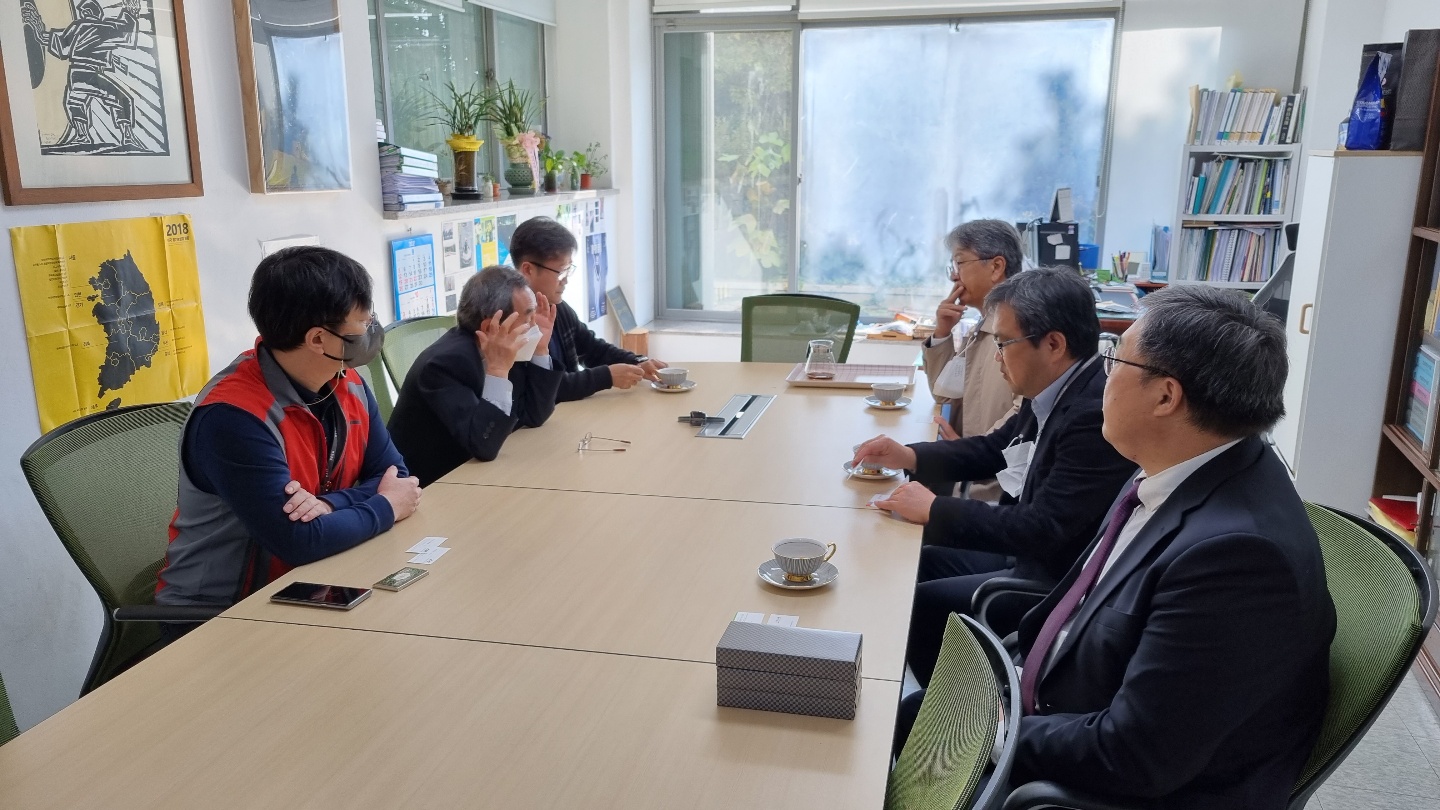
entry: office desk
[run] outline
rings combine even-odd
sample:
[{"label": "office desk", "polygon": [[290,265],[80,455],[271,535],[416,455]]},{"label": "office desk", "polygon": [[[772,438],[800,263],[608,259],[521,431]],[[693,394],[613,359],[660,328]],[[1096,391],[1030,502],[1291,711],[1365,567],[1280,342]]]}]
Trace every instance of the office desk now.
[{"label": "office desk", "polygon": [[[713,663],[716,643],[737,611],[798,615],[800,626],[864,633],[864,676],[900,681],[922,529],[872,510],[435,484],[427,489],[418,512],[387,533],[349,551],[291,572],[225,613],[231,617],[657,657]],[[271,593],[296,580],[365,587],[407,564],[405,550],[427,535],[445,536],[451,550],[430,568],[428,576],[399,592],[375,591],[367,601],[346,612],[269,603]],[[784,592],[759,580],[755,569],[770,556],[773,541],[801,535],[836,544],[837,582],[822,589]]]},{"label": "office desk", "polygon": [[[581,402],[562,403],[542,428],[518,431],[508,438],[496,462],[468,462],[440,480],[451,483],[826,506],[864,507],[873,495],[890,490],[896,483],[847,479],[842,469],[854,445],[885,432],[903,443],[936,439],[933,402],[922,374],[906,395],[914,400],[906,410],[883,411],[865,406],[866,389],[790,388],[784,380],[794,364],[756,363],[698,363],[686,365],[698,387],[683,394],[660,393],[645,383],[630,391],[605,391]],[[779,395],[744,439],[696,438],[697,429],[676,419],[694,409],[716,414],[737,393]],[[587,433],[632,441],[626,452],[577,452],[577,443]],[[596,441],[595,448],[623,446]]]},{"label": "office desk", "polygon": [[844,721],[716,707],[714,666],[695,663],[223,619],[210,623],[0,749],[0,807],[31,809],[207,808],[582,808],[879,808],[882,804],[899,684],[866,679],[856,721]]}]

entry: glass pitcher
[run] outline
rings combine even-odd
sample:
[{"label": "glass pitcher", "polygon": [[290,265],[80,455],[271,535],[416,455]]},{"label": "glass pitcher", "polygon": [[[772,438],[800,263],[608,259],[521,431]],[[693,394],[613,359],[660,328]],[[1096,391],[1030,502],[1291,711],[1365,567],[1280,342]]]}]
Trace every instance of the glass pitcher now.
[{"label": "glass pitcher", "polygon": [[829,380],[835,377],[837,364],[833,348],[834,341],[826,339],[809,340],[809,346],[805,368],[806,378],[818,380]]}]

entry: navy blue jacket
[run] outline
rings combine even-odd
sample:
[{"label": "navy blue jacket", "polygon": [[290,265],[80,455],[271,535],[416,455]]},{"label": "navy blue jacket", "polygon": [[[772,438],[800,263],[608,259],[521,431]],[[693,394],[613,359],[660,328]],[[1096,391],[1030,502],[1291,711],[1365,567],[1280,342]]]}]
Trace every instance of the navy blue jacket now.
[{"label": "navy blue jacket", "polygon": [[[1015,768],[1017,781],[1044,779],[1107,794],[1146,800],[1145,806],[1181,810],[1282,810],[1318,736],[1328,695],[1329,647],[1335,631],[1335,612],[1327,587],[1318,539],[1283,464],[1258,437],[1249,437],[1210,461],[1185,480],[1154,514],[1078,610],[1069,633],[1036,690],[1042,713],[1021,719]],[[1049,613],[1084,567],[1079,561],[1043,603],[1026,615],[1019,629],[1020,650],[1029,650]]]}]

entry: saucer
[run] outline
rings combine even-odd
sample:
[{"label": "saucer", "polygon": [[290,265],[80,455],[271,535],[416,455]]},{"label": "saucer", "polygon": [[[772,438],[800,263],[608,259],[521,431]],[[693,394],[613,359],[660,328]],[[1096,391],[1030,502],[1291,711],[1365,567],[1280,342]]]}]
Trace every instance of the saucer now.
[{"label": "saucer", "polygon": [[893,410],[902,409],[911,404],[912,399],[908,397],[901,397],[890,403],[886,403],[873,396],[867,396],[864,401],[871,407],[881,410]]},{"label": "saucer", "polygon": [[842,469],[852,477],[867,480],[884,480],[893,478],[903,472],[897,469],[883,468],[879,471],[874,473],[867,473],[863,471],[852,473],[852,468],[849,462],[842,463]]},{"label": "saucer", "polygon": [[669,387],[658,381],[650,381],[651,389],[664,393],[681,393],[689,391],[695,388],[697,384],[695,380],[687,380],[678,387],[673,388]]},{"label": "saucer", "polygon": [[808,582],[791,582],[785,578],[785,573],[778,563],[772,558],[759,566],[758,573],[761,579],[770,584],[786,590],[805,590],[823,587],[835,581],[838,576],[838,569],[832,564],[828,562],[822,563]]}]

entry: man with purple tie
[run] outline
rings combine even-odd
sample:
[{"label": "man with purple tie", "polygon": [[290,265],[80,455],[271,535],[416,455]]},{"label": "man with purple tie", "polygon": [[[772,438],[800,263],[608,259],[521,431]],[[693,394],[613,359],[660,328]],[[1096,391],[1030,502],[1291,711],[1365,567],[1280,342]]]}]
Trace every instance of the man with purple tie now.
[{"label": "man with purple tie", "polygon": [[1282,326],[1239,294],[1196,285],[1167,288],[1145,297],[1142,317],[1105,356],[1109,374],[1103,400],[1104,436],[1115,448],[1142,468],[1113,505],[1096,540],[1044,601],[1026,616],[1019,629],[1022,708],[1012,782],[1046,780],[1142,806],[1197,810],[1283,810],[1319,734],[1328,695],[1328,652],[1336,628],[1319,543],[1284,465],[1259,436],[1281,417],[1287,364]]}]

